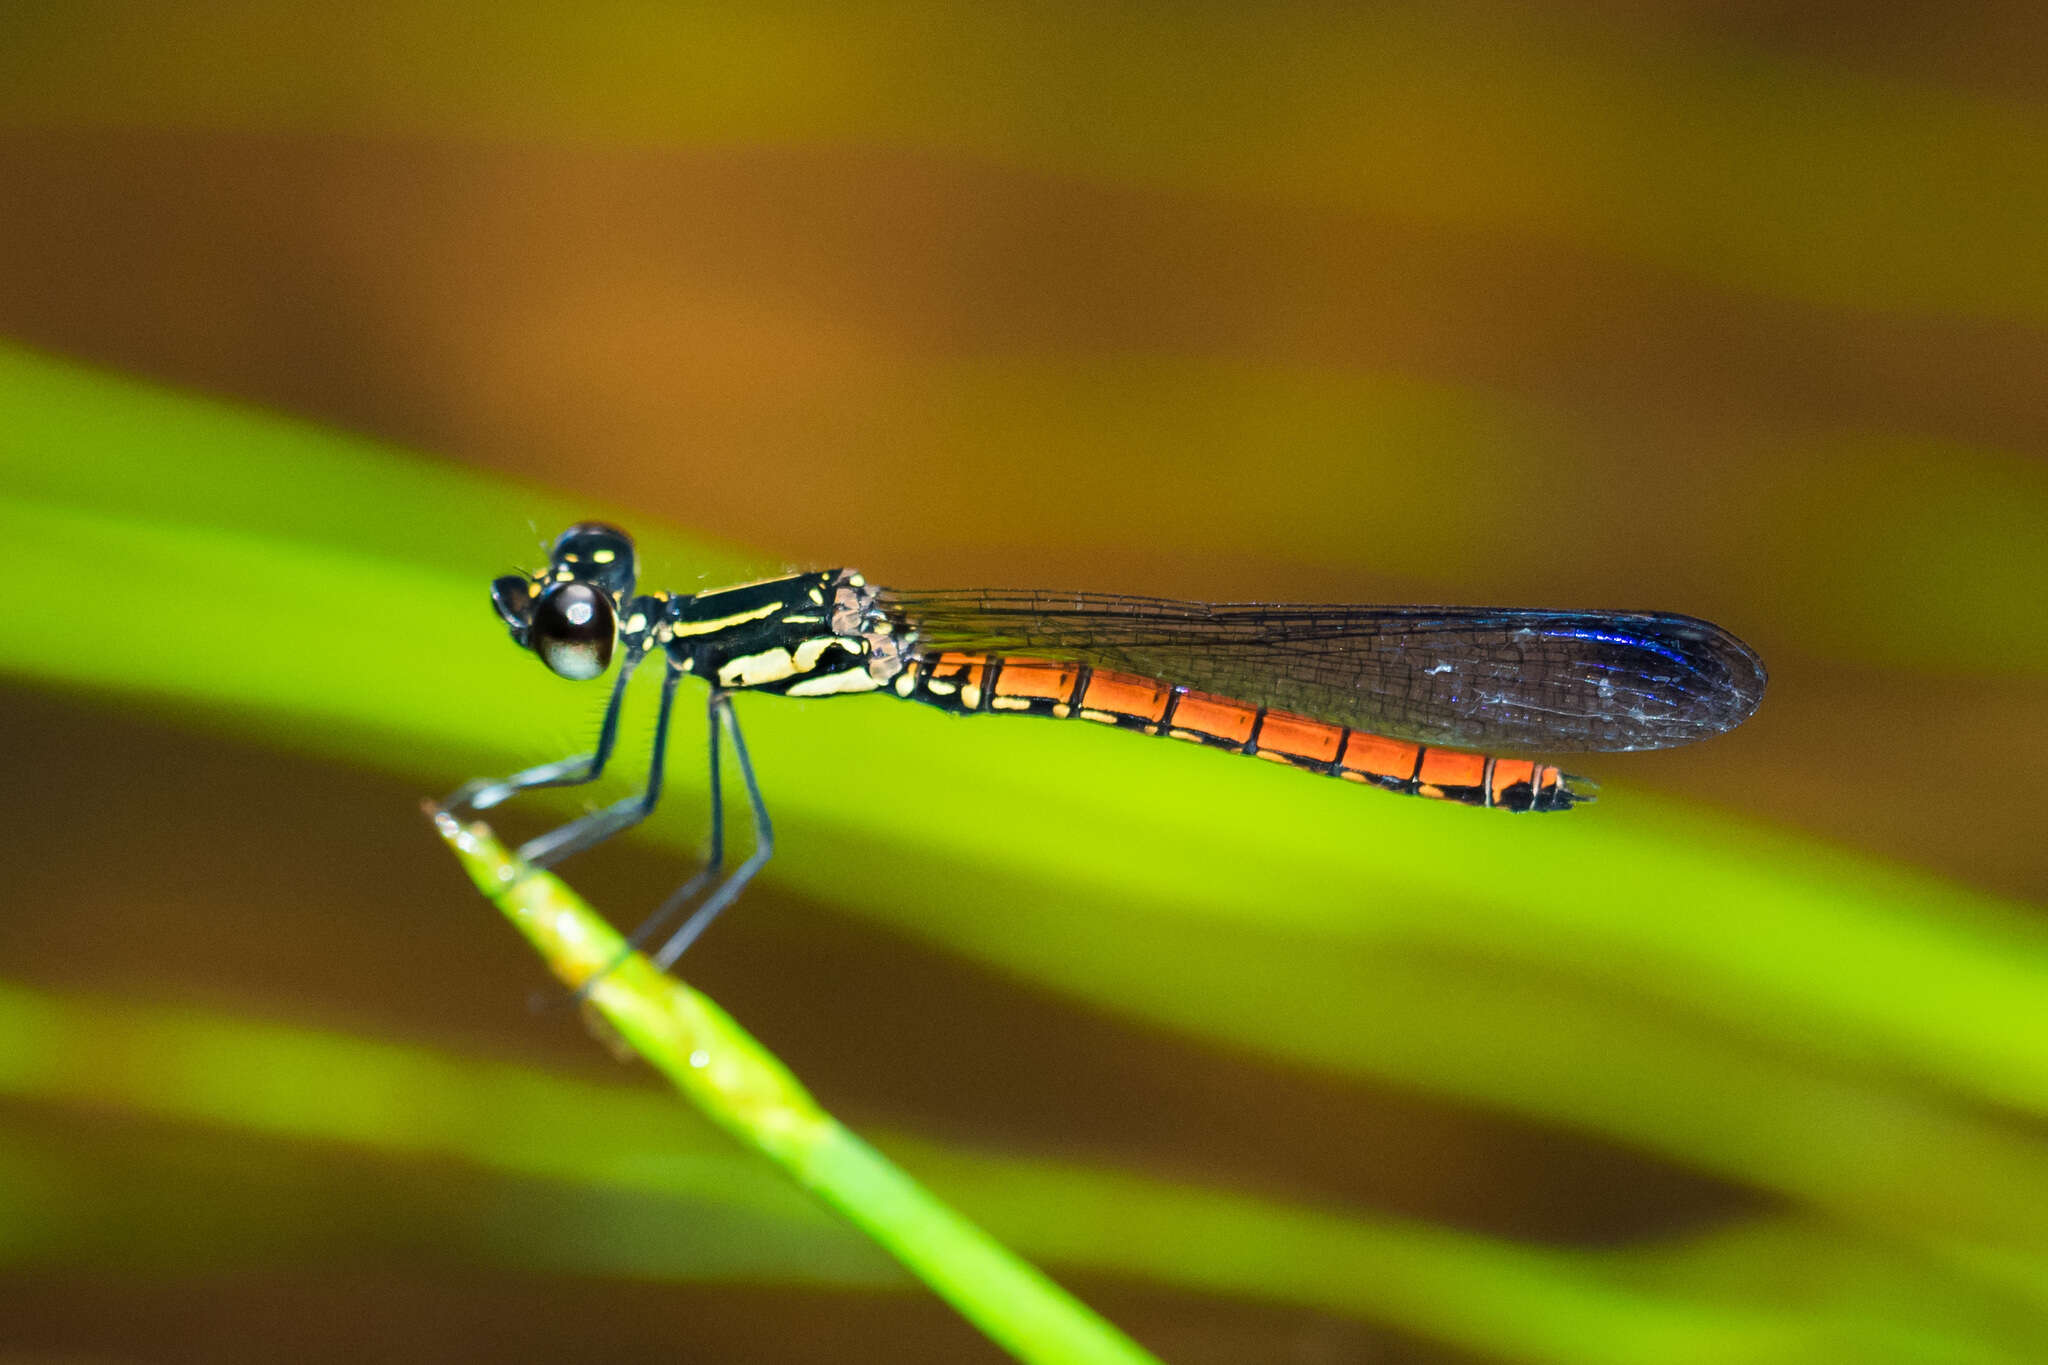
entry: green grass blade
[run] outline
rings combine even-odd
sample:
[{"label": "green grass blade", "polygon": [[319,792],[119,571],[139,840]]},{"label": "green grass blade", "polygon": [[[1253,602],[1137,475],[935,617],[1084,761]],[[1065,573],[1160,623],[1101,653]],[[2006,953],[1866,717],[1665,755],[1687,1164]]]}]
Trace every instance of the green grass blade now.
[{"label": "green grass blade", "polygon": [[763,1155],[877,1242],[992,1339],[1022,1361],[1138,1365],[1155,1358],[922,1187],[823,1110],[782,1064],[709,999],[630,952],[620,935],[556,877],[517,863],[483,824],[463,825],[436,811],[435,823],[479,888],[523,934],[565,984],[580,991],[611,1027],[715,1124]]}]

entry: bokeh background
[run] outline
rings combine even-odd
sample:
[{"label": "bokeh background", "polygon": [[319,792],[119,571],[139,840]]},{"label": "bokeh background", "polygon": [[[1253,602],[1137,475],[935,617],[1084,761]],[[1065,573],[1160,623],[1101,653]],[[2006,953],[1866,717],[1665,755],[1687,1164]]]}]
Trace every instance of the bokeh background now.
[{"label": "bokeh background", "polygon": [[[1713,617],[1761,649],[1773,684],[1749,726],[1694,750],[1582,760],[1604,800],[1554,821],[1439,808],[1085,727],[952,720],[878,700],[742,705],[784,843],[777,864],[683,966],[853,1123],[1164,1357],[1180,1361],[2024,1361],[2048,1358],[2048,847],[2040,803],[2048,734],[2048,17],[2024,4],[1159,6],[468,6],[26,3],[0,9],[0,493],[11,564],[0,643],[0,1348],[16,1359],[982,1360],[996,1351],[592,1042],[573,1010],[528,1011],[542,975],[419,821],[419,797],[576,748],[601,707],[504,643],[483,591],[581,513],[626,520],[647,543],[651,587],[849,563],[884,584],[1065,586],[1191,597],[1650,607]],[[627,922],[681,878],[704,827],[687,741],[656,829],[569,865],[570,880]]]}]

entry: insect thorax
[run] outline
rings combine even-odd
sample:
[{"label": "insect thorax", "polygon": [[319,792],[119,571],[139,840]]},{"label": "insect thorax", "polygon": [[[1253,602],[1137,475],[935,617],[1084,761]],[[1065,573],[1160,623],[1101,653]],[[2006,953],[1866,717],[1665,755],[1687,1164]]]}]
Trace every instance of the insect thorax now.
[{"label": "insect thorax", "polygon": [[877,690],[902,671],[908,644],[875,606],[877,592],[851,570],[834,570],[765,581],[669,600],[665,609],[665,646],[682,667],[722,688],[759,690],[794,696],[822,696]]}]

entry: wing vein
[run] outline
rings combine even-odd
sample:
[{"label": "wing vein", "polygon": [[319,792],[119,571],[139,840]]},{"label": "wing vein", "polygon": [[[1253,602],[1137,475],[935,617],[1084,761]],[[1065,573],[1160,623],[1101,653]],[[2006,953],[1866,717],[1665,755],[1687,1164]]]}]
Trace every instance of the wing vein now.
[{"label": "wing vein", "polygon": [[973,589],[881,592],[880,604],[900,634],[914,632],[919,654],[953,651],[1063,659],[1142,676],[1400,739],[1507,754],[1655,749],[1688,743],[1732,728],[1755,710],[1767,675],[1755,652],[1728,631],[1698,618],[1653,612],[1304,604],[1204,603],[1099,594]]}]

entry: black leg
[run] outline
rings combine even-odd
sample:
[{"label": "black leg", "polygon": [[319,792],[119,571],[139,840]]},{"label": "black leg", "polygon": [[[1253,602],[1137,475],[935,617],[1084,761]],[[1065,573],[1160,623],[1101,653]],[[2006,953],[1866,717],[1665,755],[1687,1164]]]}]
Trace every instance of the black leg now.
[{"label": "black leg", "polygon": [[665,767],[665,752],[675,688],[684,673],[671,659],[664,675],[647,782],[643,793],[630,796],[530,840],[518,849],[517,857],[534,867],[549,868],[647,818],[659,799]]},{"label": "black leg", "polygon": [[693,900],[704,887],[719,878],[724,859],[721,751],[721,717],[730,712],[729,695],[713,692],[708,704],[708,775],[711,831],[709,854],[705,866],[672,894],[627,936],[628,949],[639,949]]},{"label": "black leg", "polygon": [[653,964],[665,970],[697,939],[723,909],[730,905],[770,856],[773,848],[772,828],[728,693],[714,693],[710,700],[710,789],[712,828],[710,856],[706,866],[681,887],[627,937],[627,946],[616,959],[584,982],[571,998],[581,1001],[633,950],[641,947],[695,899],[705,886],[716,881],[723,865],[723,811],[720,761],[721,723],[728,734],[748,795],[755,821],[755,850],[731,875],[721,880],[652,957]]},{"label": "black leg", "polygon": [[643,655],[629,652],[623,660],[602,723],[599,739],[593,752],[529,768],[498,781],[480,780],[467,784],[441,801],[441,808],[458,819],[496,806],[519,792],[544,787],[572,786],[587,783],[601,775],[615,745],[624,696],[629,679]]},{"label": "black leg", "polygon": [[582,984],[571,998],[580,1001],[633,951],[639,948],[666,924],[708,884],[717,878],[723,867],[723,811],[720,755],[721,735],[721,711],[729,709],[729,700],[722,694],[714,692],[710,697],[708,709],[708,779],[711,829],[709,851],[706,865],[631,932],[618,956]]},{"label": "black leg", "polygon": [[[732,744],[737,765],[746,786],[755,824],[755,849],[731,875],[716,885],[683,925],[651,956],[654,965],[665,970],[697,939],[723,909],[733,902],[773,852],[773,831],[729,696],[720,693],[713,700],[714,735],[721,714]],[[684,903],[706,877],[702,874],[669,899],[656,918],[663,919]]]}]

